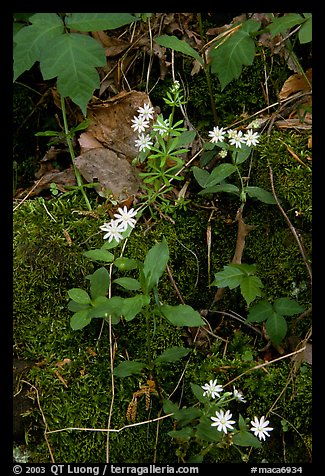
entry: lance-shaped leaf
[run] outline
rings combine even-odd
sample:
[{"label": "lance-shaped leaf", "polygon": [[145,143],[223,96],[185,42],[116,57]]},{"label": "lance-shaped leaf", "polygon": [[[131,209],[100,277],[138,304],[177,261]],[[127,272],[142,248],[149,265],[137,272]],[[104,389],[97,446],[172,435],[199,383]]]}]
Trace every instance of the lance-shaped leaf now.
[{"label": "lance-shaped leaf", "polygon": [[205,324],[198,312],[194,310],[191,306],[187,305],[182,305],[182,304],[175,306],[164,304],[159,308],[162,313],[167,320],[172,324],[176,326],[180,326],[197,327],[201,326]]},{"label": "lance-shaped leaf", "polygon": [[143,291],[147,294],[152,288],[158,284],[159,279],[163,273],[166,268],[167,263],[169,258],[169,251],[167,243],[164,237],[162,242],[156,244],[149,250],[144,261],[143,271],[144,283],[144,287]]},{"label": "lance-shaped leaf", "polygon": [[266,322],[265,326],[266,330],[267,333],[270,338],[271,342],[275,344],[276,345],[280,345],[281,342],[285,336],[287,332],[287,323],[284,317],[280,315],[275,312],[272,313],[272,314]]},{"label": "lance-shaped leaf", "polygon": [[256,198],[264,203],[269,204],[276,204],[276,202],[271,192],[267,191],[260,187],[254,186],[248,186],[244,188],[244,191],[251,197]]},{"label": "lance-shaped leaf", "polygon": [[113,281],[114,283],[118,284],[125,289],[130,290],[139,290],[141,286],[139,281],[133,278],[125,277],[120,277],[122,278],[118,278]]},{"label": "lance-shaped leaf", "polygon": [[107,262],[112,262],[114,259],[114,255],[107,250],[105,249],[99,248],[101,249],[95,249],[89,250],[84,252],[83,255],[92,260],[104,262],[109,263]]},{"label": "lance-shaped leaf", "polygon": [[284,297],[276,299],[273,305],[275,310],[277,314],[285,316],[292,316],[299,313],[303,311],[304,309],[297,301]]},{"label": "lance-shaped leaf", "polygon": [[142,370],[146,365],[146,364],[142,362],[132,361],[124,361],[119,364],[114,370],[113,374],[117,377],[121,377],[121,378],[130,376],[136,374],[140,373]]},{"label": "lance-shaped leaf", "polygon": [[163,35],[159,37],[156,37],[154,41],[161,46],[172,49],[192,57],[195,59],[203,66],[203,60],[199,54],[189,44],[183,40],[178,39],[176,36]]},{"label": "lance-shaped leaf", "polygon": [[98,74],[95,68],[100,66],[104,66],[106,62],[105,52],[102,46],[94,39],[88,36],[74,33],[70,34],[67,33],[56,37],[48,43],[46,50],[42,51],[40,67],[45,80],[57,77],[57,87],[60,94],[64,97],[70,97],[81,109],[84,115],[86,115],[87,103],[90,100],[95,89],[99,88],[100,83]]},{"label": "lance-shaped leaf", "polygon": [[210,177],[206,184],[206,187],[210,187],[219,183],[236,171],[236,167],[233,164],[225,163],[214,168],[210,175]]},{"label": "lance-shaped leaf", "polygon": [[190,349],[187,349],[183,347],[179,347],[175,346],[165,350],[164,352],[155,359],[155,363],[170,362],[174,362],[179,360],[186,356],[190,351]]},{"label": "lance-shaped leaf", "polygon": [[86,276],[90,281],[90,292],[92,299],[96,299],[99,296],[106,296],[108,292],[109,284],[109,274],[106,268],[102,267],[98,269],[91,275]]}]

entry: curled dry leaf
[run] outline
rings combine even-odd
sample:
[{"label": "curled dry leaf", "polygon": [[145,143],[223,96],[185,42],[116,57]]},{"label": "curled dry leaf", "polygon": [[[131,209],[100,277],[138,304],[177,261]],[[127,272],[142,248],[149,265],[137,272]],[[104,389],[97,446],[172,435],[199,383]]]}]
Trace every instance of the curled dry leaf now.
[{"label": "curled dry leaf", "polygon": [[307,92],[311,90],[312,78],[312,70],[310,67],[306,72],[307,79],[301,74],[296,73],[292,75],[285,81],[279,94],[279,98],[282,100],[297,92]]}]

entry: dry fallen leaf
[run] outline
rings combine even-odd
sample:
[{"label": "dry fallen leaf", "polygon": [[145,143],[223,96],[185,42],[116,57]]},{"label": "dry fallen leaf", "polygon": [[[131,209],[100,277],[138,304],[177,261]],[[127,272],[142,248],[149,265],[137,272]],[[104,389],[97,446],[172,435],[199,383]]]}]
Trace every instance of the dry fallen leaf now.
[{"label": "dry fallen leaf", "polygon": [[133,117],[138,115],[138,108],[143,106],[146,103],[152,105],[149,96],[143,92],[136,91],[122,92],[108,100],[93,104],[88,107],[87,118],[91,121],[86,131],[106,147],[111,149],[116,152],[132,159],[138,154],[138,150],[135,146],[134,142],[138,135],[131,127]]},{"label": "dry fallen leaf", "polygon": [[121,157],[112,150],[102,147],[91,149],[75,158],[74,163],[86,181],[90,183],[95,182],[99,183],[97,190],[101,195],[106,196],[112,195],[119,201],[123,200],[136,193],[139,187],[140,181],[137,175],[135,168],[131,166],[127,159]]},{"label": "dry fallen leaf", "polygon": [[279,98],[282,100],[299,91],[306,92],[311,90],[312,76],[312,70],[311,68],[306,71],[306,75],[308,80],[307,82],[306,79],[303,75],[296,73],[292,75],[285,81],[279,94]]}]

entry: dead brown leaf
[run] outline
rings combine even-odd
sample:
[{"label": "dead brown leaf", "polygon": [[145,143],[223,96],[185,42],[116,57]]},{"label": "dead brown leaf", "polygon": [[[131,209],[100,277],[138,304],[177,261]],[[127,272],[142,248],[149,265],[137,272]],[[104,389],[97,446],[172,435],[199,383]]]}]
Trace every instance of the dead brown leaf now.
[{"label": "dead brown leaf", "polygon": [[301,74],[296,73],[292,75],[285,81],[279,94],[279,98],[282,100],[288,97],[297,92],[307,92],[311,90],[312,76],[312,68],[310,68],[306,71],[306,75],[308,80],[308,82],[305,77]]},{"label": "dead brown leaf", "polygon": [[99,31],[97,32],[93,32],[92,35],[96,40],[104,46],[106,55],[106,57],[114,57],[120,54],[128,48],[130,47],[130,43],[122,39],[107,35],[104,31]]},{"label": "dead brown leaf", "polygon": [[122,92],[110,99],[93,104],[88,107],[88,112],[87,116],[91,123],[85,132],[89,133],[103,145],[108,148],[131,159],[133,159],[138,154],[138,150],[135,146],[134,142],[138,134],[131,128],[133,116],[138,115],[137,109],[146,103],[151,105],[150,97],[145,93],[137,91]]},{"label": "dead brown leaf", "polygon": [[138,191],[140,181],[134,168],[130,164],[127,159],[120,156],[112,150],[104,147],[91,149],[75,158],[74,163],[86,181],[90,183],[94,182],[98,182],[97,192],[106,197],[113,195],[119,201],[123,200],[134,194]]}]

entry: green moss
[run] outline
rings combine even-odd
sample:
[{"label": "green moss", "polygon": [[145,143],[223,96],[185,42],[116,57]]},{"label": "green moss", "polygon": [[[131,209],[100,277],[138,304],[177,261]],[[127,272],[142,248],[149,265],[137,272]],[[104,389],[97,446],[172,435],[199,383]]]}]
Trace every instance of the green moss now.
[{"label": "green moss", "polygon": [[[112,396],[110,368],[109,334],[106,325],[101,331],[101,320],[96,320],[81,331],[72,331],[70,324],[71,313],[67,308],[68,298],[67,291],[73,287],[87,288],[86,276],[98,267],[83,256],[83,251],[101,246],[103,239],[98,227],[109,217],[104,207],[94,205],[96,214],[85,214],[82,197],[73,196],[44,202],[41,198],[25,202],[14,212],[14,348],[18,357],[42,363],[28,374],[27,380],[38,389],[42,411],[50,431],[71,427],[106,429]],[[142,260],[153,244],[165,235],[170,251],[169,268],[186,303],[198,310],[209,308],[216,288],[208,288],[206,233],[210,212],[189,209],[178,213],[175,223],[156,219],[149,226],[144,222],[139,223],[128,240],[124,255]],[[297,283],[308,279],[299,254],[277,209],[256,202],[245,209],[248,222],[258,226],[247,238],[244,261],[257,263],[268,297],[278,297],[290,292],[293,275]],[[174,402],[181,398],[184,405],[194,404],[189,382],[201,385],[216,376],[225,383],[248,369],[259,356],[250,334],[239,336],[233,332],[238,326],[225,321],[219,331],[230,340],[229,350],[225,355],[223,346],[215,340],[207,351],[194,348],[184,375],[185,360],[156,368],[158,381],[165,398],[181,383],[173,396]],[[182,461],[182,454],[189,456],[198,450],[197,445],[189,450],[172,441],[168,435],[174,424],[169,418],[160,422],[158,431],[156,423],[141,425],[110,435],[111,463],[156,461],[161,463]],[[47,435],[56,462],[100,462],[106,459],[106,432],[61,431]],[[211,273],[218,271],[232,258],[236,236],[236,224],[228,225],[227,215],[234,216],[236,205],[225,197],[218,202],[218,209],[212,223]],[[254,399],[250,412],[267,411],[275,398],[271,390],[276,383],[279,393],[289,375],[289,367],[279,366],[279,375],[271,366],[269,380],[261,369],[238,381],[239,387]],[[127,358],[142,360],[146,358],[146,326],[144,317],[140,314],[132,321],[114,326],[115,365]],[[310,402],[308,380],[297,380],[286,392],[287,409],[280,407],[279,412],[297,428],[302,438],[294,430],[285,437],[307,442],[309,433],[303,430],[304,415],[299,419],[299,406],[304,400],[307,414]],[[117,429],[127,425],[126,412],[133,395],[150,376],[144,373],[125,379],[115,378],[111,428]],[[185,332],[157,317],[151,324],[153,358],[173,345],[188,345]],[[30,416],[28,448],[32,454],[31,462],[51,461],[44,437],[41,413],[37,407]],[[178,304],[179,300],[166,271],[160,280],[158,290],[162,302]],[[144,398],[139,399],[136,421],[141,422],[158,416],[161,406],[158,397],[152,396],[150,412],[145,409]],[[246,309],[240,294],[227,292],[219,309],[232,309],[245,315]],[[215,448],[206,458],[215,462],[235,458]],[[282,460],[281,443],[273,459]],[[72,244],[67,241],[64,231],[68,231]],[[57,365],[68,358],[70,363]],[[266,343],[261,341],[259,349]]]}]

